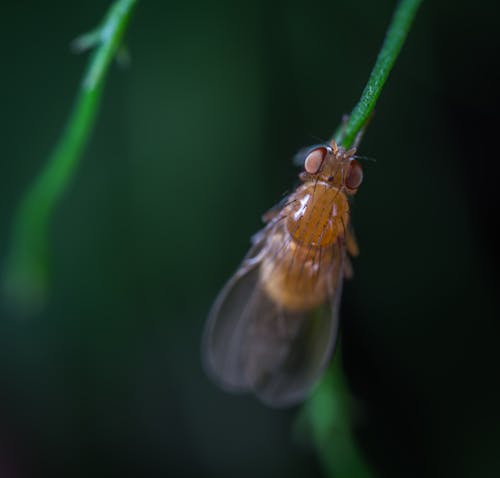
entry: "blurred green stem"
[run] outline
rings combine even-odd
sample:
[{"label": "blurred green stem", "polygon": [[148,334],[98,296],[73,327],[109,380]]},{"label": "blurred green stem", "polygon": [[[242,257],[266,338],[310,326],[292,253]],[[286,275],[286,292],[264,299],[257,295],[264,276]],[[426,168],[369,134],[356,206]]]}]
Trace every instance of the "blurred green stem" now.
[{"label": "blurred green stem", "polygon": [[363,478],[373,476],[363,459],[361,454],[357,447],[352,427],[352,414],[356,411],[343,374],[340,357],[340,350],[338,350],[334,361],[325,374],[320,385],[312,397],[305,403],[303,412],[311,426],[312,439],[323,466],[328,475],[337,478]]},{"label": "blurred green stem", "polygon": [[15,305],[31,308],[44,302],[47,293],[49,278],[49,226],[54,210],[68,186],[75,171],[96,119],[107,71],[120,46],[136,0],[116,0],[111,6],[100,27],[76,40],[73,44],[76,50],[83,50],[94,47],[96,48],[90,60],[78,94],[74,108],[69,118],[64,131],[43,169],[25,195],[15,215],[10,249],[5,272],[5,291]]},{"label": "blurred green stem", "polygon": [[[340,351],[337,352],[332,365],[325,375],[314,394],[305,404],[303,412],[311,428],[314,443],[325,470],[330,476],[337,478],[368,477],[373,475],[364,463],[360,453],[357,449],[352,426],[352,398],[344,378],[340,361]],[[401,0],[396,9],[386,34],[385,39],[367,83],[359,101],[352,111],[345,126],[339,128],[334,136],[346,148],[351,146],[371,117],[377,100],[405,40],[422,0]]]}]

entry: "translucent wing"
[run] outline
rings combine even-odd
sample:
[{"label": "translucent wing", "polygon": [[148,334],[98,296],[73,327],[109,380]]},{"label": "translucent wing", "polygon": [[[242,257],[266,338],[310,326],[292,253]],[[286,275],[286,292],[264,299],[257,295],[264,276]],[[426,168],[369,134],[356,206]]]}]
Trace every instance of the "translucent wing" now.
[{"label": "translucent wing", "polygon": [[210,313],[204,337],[204,359],[208,373],[224,388],[231,391],[252,391],[264,402],[272,406],[285,406],[294,404],[304,399],[323,371],[331,355],[336,339],[338,324],[338,307],[341,293],[344,249],[338,245],[332,267],[329,303],[324,306],[301,312],[286,310],[269,298],[260,283],[259,267],[266,248],[256,243],[253,251],[242,264],[239,270],[222,290]]}]

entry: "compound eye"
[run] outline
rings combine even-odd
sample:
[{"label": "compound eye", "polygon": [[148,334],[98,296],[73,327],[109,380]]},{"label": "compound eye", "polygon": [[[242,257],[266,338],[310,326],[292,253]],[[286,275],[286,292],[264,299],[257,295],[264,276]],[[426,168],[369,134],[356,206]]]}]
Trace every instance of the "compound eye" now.
[{"label": "compound eye", "polygon": [[349,189],[354,190],[358,189],[362,182],[363,178],[363,172],[362,167],[357,160],[352,160],[349,165],[349,168],[345,180],[345,186]]},{"label": "compound eye", "polygon": [[312,175],[317,174],[320,170],[327,153],[327,149],[323,147],[315,149],[308,154],[305,160],[304,164],[304,168],[307,173]]}]

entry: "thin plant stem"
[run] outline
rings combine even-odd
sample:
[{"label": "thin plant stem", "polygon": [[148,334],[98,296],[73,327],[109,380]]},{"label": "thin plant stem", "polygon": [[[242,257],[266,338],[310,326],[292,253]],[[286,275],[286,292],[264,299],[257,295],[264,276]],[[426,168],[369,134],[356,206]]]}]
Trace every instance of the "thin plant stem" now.
[{"label": "thin plant stem", "polygon": [[[365,478],[375,475],[365,463],[360,452],[357,448],[352,426],[353,404],[354,400],[350,393],[342,371],[340,354],[338,350],[335,358],[312,397],[305,403],[301,419],[308,423],[318,455],[327,474],[336,478],[355,477]],[[346,148],[353,145],[358,135],[370,119],[383,87],[406,38],[422,0],[401,0],[395,11],[387,31],[385,39],[367,83],[358,102],[352,111],[345,125],[339,128],[333,137]]]},{"label": "thin plant stem", "polygon": [[[367,83],[363,91],[360,99],[352,111],[344,128],[339,128],[334,136],[338,140],[347,148],[353,144],[357,135],[369,121],[382,90],[390,72],[404,43],[422,0],[401,0],[395,11],[387,31],[385,39]],[[345,130],[341,135],[341,129]]]},{"label": "thin plant stem", "polygon": [[313,443],[323,467],[327,474],[336,478],[352,477],[361,478],[366,478],[374,476],[365,462],[356,442],[352,425],[353,414],[356,410],[353,404],[353,399],[345,382],[339,351],[338,351],[335,360],[325,374],[320,385],[314,394],[304,405],[302,420],[308,422]]},{"label": "thin plant stem", "polygon": [[80,51],[95,47],[81,84],[74,108],[59,140],[41,172],[26,193],[15,214],[9,254],[7,260],[4,280],[5,292],[14,304],[26,308],[41,305],[45,300],[48,291],[49,273],[49,231],[50,221],[56,207],[67,188],[77,168],[85,146],[89,139],[98,111],[107,71],[120,46],[134,7],[137,0],[116,0],[109,9],[100,26],[92,32],[82,36],[73,43],[73,47]]}]

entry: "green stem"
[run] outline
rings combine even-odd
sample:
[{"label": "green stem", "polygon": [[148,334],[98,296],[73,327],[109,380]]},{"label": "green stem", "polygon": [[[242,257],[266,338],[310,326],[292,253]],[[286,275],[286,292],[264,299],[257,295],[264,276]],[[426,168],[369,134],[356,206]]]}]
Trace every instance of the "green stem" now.
[{"label": "green stem", "polygon": [[340,134],[340,128],[335,135],[335,138],[341,142],[347,148],[352,146],[358,134],[368,122],[390,72],[403,45],[422,0],[401,0],[395,11],[391,22],[388,28],[385,39],[369,78],[359,101],[353,109],[345,126],[344,135]]},{"label": "green stem", "polygon": [[[352,428],[352,398],[342,372],[338,350],[333,362],[314,394],[304,405],[303,416],[310,425],[314,443],[323,466],[328,475],[338,478],[349,477],[369,477],[374,475],[365,464],[357,448]],[[366,86],[359,101],[351,113],[345,126],[339,128],[334,136],[338,142],[347,148],[353,145],[357,136],[364,128],[371,116],[377,100],[406,38],[419,6],[423,0],[401,0],[395,11],[383,44]]]},{"label": "green stem", "polygon": [[95,46],[96,48],[89,62],[75,105],[60,139],[44,167],[23,199],[15,215],[11,243],[11,249],[6,263],[5,284],[6,292],[17,305],[28,307],[42,303],[46,296],[49,279],[49,224],[55,208],[59,202],[74,174],[96,119],[107,71],[120,46],[136,0],[116,0],[111,6],[100,27],[91,33],[83,36],[74,43],[77,48],[83,49]]},{"label": "green stem", "polygon": [[342,369],[339,350],[332,365],[325,374],[320,385],[314,394],[306,403],[304,407],[305,417],[311,426],[311,433],[313,442],[324,469],[328,475],[337,478],[349,477],[366,478],[373,476],[363,459],[362,454],[358,449],[352,427],[353,399],[346,384]]}]

